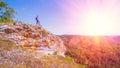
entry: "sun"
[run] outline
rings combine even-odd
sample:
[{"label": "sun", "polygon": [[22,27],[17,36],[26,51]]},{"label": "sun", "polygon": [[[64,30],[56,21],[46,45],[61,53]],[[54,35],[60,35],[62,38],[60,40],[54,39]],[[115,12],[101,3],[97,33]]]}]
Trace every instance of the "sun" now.
[{"label": "sun", "polygon": [[[89,35],[120,35],[119,27],[120,23],[120,11],[119,6],[120,8],[119,1],[117,0],[84,0],[86,1],[82,0],[65,0],[67,1],[63,1],[60,3],[60,7],[61,7],[64,12],[65,10],[65,16],[66,18],[64,23],[68,24],[70,27],[67,28],[69,29],[65,31],[68,31],[71,33],[69,34]],[[65,27],[66,29],[66,24]]]},{"label": "sun", "polygon": [[115,18],[113,18],[111,13],[107,12],[102,13],[98,11],[98,12],[93,11],[93,12],[88,13],[86,19],[86,23],[85,21],[86,24],[85,25],[86,33],[90,35],[105,35],[109,33],[113,30],[114,24],[113,25],[114,19]]}]

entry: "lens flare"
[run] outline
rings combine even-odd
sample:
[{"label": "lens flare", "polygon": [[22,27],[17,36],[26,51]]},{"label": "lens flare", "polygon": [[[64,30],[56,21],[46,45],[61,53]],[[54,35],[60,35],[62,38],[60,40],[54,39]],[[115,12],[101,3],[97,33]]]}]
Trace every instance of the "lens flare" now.
[{"label": "lens flare", "polygon": [[[67,24],[71,27],[67,27],[74,30],[75,31],[67,30],[65,31],[72,31],[70,32],[74,34],[91,35],[116,35],[120,34],[119,28],[120,18],[119,20],[120,12],[119,14],[120,10],[120,1],[118,0],[60,0],[62,1],[57,1],[62,9],[64,11],[67,18],[65,19],[69,19],[64,23],[68,22]],[[66,29],[66,26],[65,27]]]},{"label": "lens flare", "polygon": [[86,19],[85,22],[86,24],[84,28],[86,29],[86,33],[88,33],[90,35],[101,35],[105,34],[103,35],[110,33],[110,32],[115,30],[112,28],[115,28],[115,22],[114,24],[115,18],[112,16],[114,16],[111,11],[111,13],[110,13],[106,11],[106,13],[104,10],[104,13],[102,13],[98,11],[93,11],[88,13],[86,18],[84,19]]}]

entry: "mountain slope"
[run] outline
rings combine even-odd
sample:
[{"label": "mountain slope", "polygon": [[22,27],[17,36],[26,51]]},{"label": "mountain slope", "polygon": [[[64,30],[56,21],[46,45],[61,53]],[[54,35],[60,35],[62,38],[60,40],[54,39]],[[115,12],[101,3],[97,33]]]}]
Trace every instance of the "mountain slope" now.
[{"label": "mountain slope", "polygon": [[64,43],[66,47],[66,55],[71,56],[75,61],[76,62],[80,64],[82,64],[88,68],[120,68],[120,39],[119,41],[120,37],[120,36],[87,36],[71,35],[62,35],[64,36],[60,36],[64,41]]},{"label": "mountain slope", "polygon": [[46,30],[41,26],[29,24],[17,23],[13,24],[15,25],[10,24],[1,26],[0,29],[0,34],[2,35],[7,39],[11,40],[17,45],[21,47],[24,47],[25,48],[34,50],[46,53],[46,54],[50,53],[48,54],[54,54],[52,53],[56,52],[61,55],[64,55],[64,53],[66,49],[64,45],[62,40],[58,37],[55,35],[54,35]]},{"label": "mountain slope", "polygon": [[57,55],[47,55],[41,56],[41,53],[39,52],[34,52],[34,50],[27,50],[27,49],[25,50],[20,48],[14,44],[15,43],[11,41],[6,39],[0,38],[0,68],[85,68],[84,66],[77,64],[69,57],[64,57]]},{"label": "mountain slope", "polygon": [[46,30],[41,26],[40,25],[36,25],[20,23],[17,23],[13,24],[5,24],[1,26],[0,27],[0,68],[85,68],[85,66],[76,63],[69,57],[64,55],[66,49],[61,38],[51,33]]}]

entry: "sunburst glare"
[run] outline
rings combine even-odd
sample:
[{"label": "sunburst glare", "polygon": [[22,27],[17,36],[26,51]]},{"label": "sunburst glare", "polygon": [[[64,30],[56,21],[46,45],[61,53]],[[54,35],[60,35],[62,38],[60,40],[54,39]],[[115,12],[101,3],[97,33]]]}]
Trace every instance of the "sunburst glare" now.
[{"label": "sunburst glare", "polygon": [[[118,30],[119,26],[118,26],[120,21],[119,20],[119,14],[120,16],[119,10],[120,12],[119,5],[119,0],[83,0],[85,1],[81,0],[67,0],[63,2],[61,0],[59,3],[63,10],[64,12],[65,10],[67,17],[68,15],[69,20],[68,22],[69,25],[72,24],[70,28],[72,28],[73,25],[73,29],[77,31],[72,31],[73,33],[78,32],[79,34],[88,35],[115,35],[120,34],[120,32]],[[74,28],[75,27],[77,28]]]}]

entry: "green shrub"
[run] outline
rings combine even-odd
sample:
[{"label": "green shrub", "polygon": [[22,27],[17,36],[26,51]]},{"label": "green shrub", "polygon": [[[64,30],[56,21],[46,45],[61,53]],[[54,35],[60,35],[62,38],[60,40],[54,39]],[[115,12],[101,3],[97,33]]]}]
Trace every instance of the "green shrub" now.
[{"label": "green shrub", "polygon": [[7,3],[2,1],[3,0],[0,0],[0,24],[2,22],[3,23],[7,23],[13,20],[11,19],[13,18],[15,13],[16,13],[13,8],[9,7]]}]

